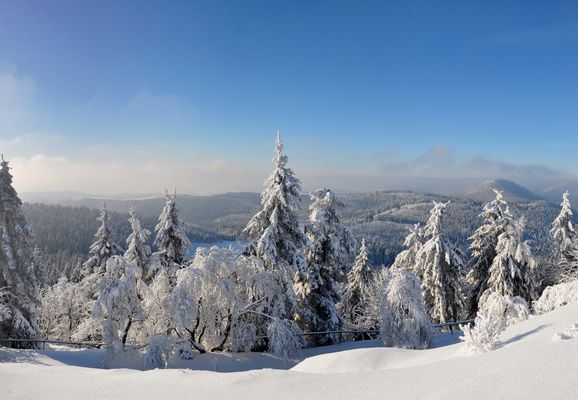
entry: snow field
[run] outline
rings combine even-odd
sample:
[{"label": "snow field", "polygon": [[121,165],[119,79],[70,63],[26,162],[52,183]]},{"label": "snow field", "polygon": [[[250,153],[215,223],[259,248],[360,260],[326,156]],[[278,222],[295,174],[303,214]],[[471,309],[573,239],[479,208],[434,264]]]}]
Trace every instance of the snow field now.
[{"label": "snow field", "polygon": [[[416,398],[443,399],[456,396],[470,399],[572,399],[578,392],[578,341],[576,337],[558,341],[551,340],[553,336],[578,323],[578,303],[573,303],[543,315],[536,316],[506,329],[500,338],[502,344],[492,352],[471,355],[464,353],[464,343],[426,350],[411,350],[388,348],[354,349],[309,357],[289,371],[275,370],[271,368],[224,374],[220,373],[179,369],[140,371],[125,369],[97,369],[89,354],[96,351],[48,351],[0,350],[0,399],[166,399],[293,399],[297,398],[332,399],[362,398],[369,399],[412,399]],[[257,368],[263,363],[253,354],[240,354],[237,361],[233,360],[238,355],[231,355],[232,362],[241,362],[244,358],[252,360]],[[58,360],[56,353],[63,353]]]}]

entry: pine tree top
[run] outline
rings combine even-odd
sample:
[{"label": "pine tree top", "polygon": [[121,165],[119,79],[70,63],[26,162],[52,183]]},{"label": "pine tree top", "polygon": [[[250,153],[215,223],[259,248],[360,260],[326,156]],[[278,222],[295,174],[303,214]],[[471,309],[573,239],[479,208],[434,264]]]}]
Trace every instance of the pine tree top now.
[{"label": "pine tree top", "polygon": [[431,237],[435,237],[441,235],[441,223],[442,217],[447,213],[446,208],[450,201],[445,202],[447,203],[433,201],[434,207],[431,209],[429,218],[424,229],[425,234]]},{"label": "pine tree top", "polygon": [[561,241],[569,240],[572,241],[576,233],[573,225],[572,218],[573,214],[569,198],[569,193],[567,190],[563,195],[563,199],[560,205],[561,209],[559,214],[552,224],[552,228],[550,232],[553,237]]},{"label": "pine tree top", "polygon": [[[295,225],[294,222],[298,220],[297,214],[300,207],[301,183],[292,170],[286,166],[288,158],[282,153],[283,145],[278,131],[275,143],[275,156],[273,160],[275,167],[273,172],[266,180],[264,184],[265,188],[261,194],[261,200],[262,210],[251,219],[242,233],[246,236],[259,236],[263,234],[266,228],[273,224],[284,224]],[[296,226],[288,226],[295,234],[299,235]]]}]

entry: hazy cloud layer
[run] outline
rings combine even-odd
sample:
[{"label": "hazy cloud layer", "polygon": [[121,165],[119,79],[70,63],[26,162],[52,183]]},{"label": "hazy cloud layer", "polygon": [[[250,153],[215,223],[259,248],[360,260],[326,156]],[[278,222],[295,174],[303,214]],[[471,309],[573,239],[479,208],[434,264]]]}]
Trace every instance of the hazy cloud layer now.
[{"label": "hazy cloud layer", "polygon": [[[265,163],[251,165],[223,160],[196,164],[185,161],[131,159],[127,158],[103,162],[96,160],[79,160],[56,155],[36,154],[30,157],[18,157],[11,160],[17,189],[23,191],[80,191],[92,194],[161,193],[165,189],[177,188],[180,193],[203,194],[242,191],[261,191],[265,178],[271,173],[272,165]],[[390,164],[378,173],[325,169],[321,166],[304,168],[289,162],[302,182],[305,192],[323,186],[340,192],[378,190],[417,190],[441,193],[459,193],[470,187],[488,179],[503,178],[510,179],[533,188],[547,187],[564,179],[573,179],[569,174],[542,166],[530,165],[518,165],[492,160],[481,156],[463,162],[457,161],[454,152],[441,146],[437,146],[419,157]]]},{"label": "hazy cloud layer", "polygon": [[[525,184],[530,182],[534,185],[541,185],[553,180],[577,178],[569,172],[541,165],[525,164],[517,164],[505,162],[481,155],[465,160],[460,160],[455,151],[442,145],[436,145],[431,149],[412,159],[399,161],[385,165],[382,169],[384,175],[393,178],[406,178],[418,185],[422,180],[425,184],[429,179],[446,180],[456,180],[456,182],[477,182],[485,180],[501,178],[509,179]],[[456,189],[461,185],[457,184]]]}]

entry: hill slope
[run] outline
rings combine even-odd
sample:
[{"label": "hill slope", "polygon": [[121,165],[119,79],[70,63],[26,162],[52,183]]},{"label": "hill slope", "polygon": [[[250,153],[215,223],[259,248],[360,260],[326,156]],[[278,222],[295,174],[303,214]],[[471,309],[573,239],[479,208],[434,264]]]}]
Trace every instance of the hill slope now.
[{"label": "hill slope", "polygon": [[494,189],[502,192],[506,201],[525,202],[532,202],[542,200],[544,199],[528,189],[514,182],[502,179],[497,179],[495,180],[485,182],[470,189],[465,192],[465,196],[476,200],[486,202],[495,198]]}]

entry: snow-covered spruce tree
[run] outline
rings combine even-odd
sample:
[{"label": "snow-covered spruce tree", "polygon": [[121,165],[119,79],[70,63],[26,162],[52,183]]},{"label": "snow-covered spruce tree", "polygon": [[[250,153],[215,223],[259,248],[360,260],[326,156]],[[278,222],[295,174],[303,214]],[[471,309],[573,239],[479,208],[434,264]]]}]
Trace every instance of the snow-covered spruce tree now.
[{"label": "snow-covered spruce tree", "polygon": [[114,256],[108,259],[100,287],[100,292],[92,310],[93,317],[101,320],[104,343],[105,341],[109,354],[113,355],[119,353],[126,344],[130,328],[134,321],[143,318],[144,312],[138,292],[142,283],[142,272],[135,262],[131,262],[121,256]]},{"label": "snow-covered spruce tree", "polygon": [[459,320],[463,307],[463,299],[460,286],[460,275],[463,268],[463,253],[445,238],[441,228],[442,217],[446,214],[446,206],[450,203],[434,202],[434,206],[430,212],[430,216],[424,229],[425,237],[429,238],[424,244],[416,256],[416,270],[422,278],[423,299],[428,313],[434,322],[443,323]]},{"label": "snow-covered spruce tree", "polygon": [[568,282],[578,279],[578,248],[577,237],[572,220],[573,214],[570,203],[568,190],[563,195],[560,214],[553,222],[550,232],[554,243],[550,274],[544,277],[547,281],[546,284],[554,284],[561,281]]},{"label": "snow-covered spruce tree", "polygon": [[470,249],[473,256],[466,266],[467,273],[466,280],[467,287],[466,302],[466,314],[468,318],[473,318],[476,314],[481,296],[487,290],[488,281],[490,273],[490,268],[496,255],[496,248],[499,236],[503,231],[502,218],[511,218],[507,204],[503,199],[503,195],[500,191],[494,190],[496,198],[485,205],[483,211],[479,216],[483,219],[483,223],[470,238],[471,242]]},{"label": "snow-covered spruce tree", "polygon": [[243,232],[245,237],[256,238],[245,248],[245,254],[258,256],[263,262],[267,270],[276,270],[283,286],[284,295],[283,308],[278,310],[281,314],[274,317],[283,318],[292,318],[296,310],[296,299],[293,283],[300,279],[307,265],[303,249],[306,245],[306,238],[298,214],[300,206],[301,183],[292,170],[287,165],[288,158],[283,153],[283,145],[278,131],[276,141],[274,162],[275,166],[273,173],[265,182],[265,188],[261,195],[262,210],[252,217]]},{"label": "snow-covered spruce tree", "polygon": [[392,266],[384,275],[385,281],[380,285],[382,289],[379,298],[380,306],[380,337],[385,346],[415,349],[422,349],[429,348],[435,342],[430,319],[426,312],[422,298],[420,281],[412,272]]},{"label": "snow-covered spruce tree", "polygon": [[147,265],[145,276],[145,283],[149,284],[144,290],[142,295],[147,317],[143,324],[141,335],[143,339],[152,338],[156,335],[167,335],[172,328],[170,322],[171,316],[165,311],[165,303],[176,283],[178,271],[188,263],[187,253],[191,244],[185,232],[184,225],[179,216],[176,200],[176,192],[171,195],[167,192],[165,198],[165,205],[159,217],[159,221],[155,228],[156,232],[155,244],[158,250],[152,254]]},{"label": "snow-covered spruce tree", "polygon": [[[341,326],[341,320],[338,315],[336,305],[341,299],[340,283],[344,278],[347,263],[350,262],[355,248],[355,240],[349,228],[341,223],[338,208],[343,206],[329,189],[320,189],[310,193],[311,201],[309,223],[305,228],[310,247],[307,253],[308,269],[297,284],[298,311],[296,320],[303,331],[317,332],[338,331]],[[336,343],[338,339],[336,334],[309,336],[309,345],[316,346]]]},{"label": "snow-covered spruce tree", "polygon": [[129,220],[132,230],[131,234],[127,237],[127,249],[123,256],[130,262],[134,262],[142,274],[149,260],[151,253],[150,247],[147,244],[148,239],[150,234],[149,230],[142,228],[140,220],[134,207],[131,207],[129,213],[130,217]]},{"label": "snow-covered spruce tree", "polygon": [[[404,269],[413,273],[417,273],[416,268],[416,256],[420,249],[423,247],[424,237],[423,231],[419,223],[418,223],[409,229],[409,233],[406,237],[403,244],[406,250],[401,251],[396,257],[392,267]],[[417,277],[421,280],[421,275]]]},{"label": "snow-covered spruce tree", "polygon": [[349,329],[369,329],[374,327],[365,325],[364,312],[366,308],[366,303],[370,302],[373,282],[373,271],[370,265],[365,240],[362,239],[360,248],[352,267],[347,275],[347,280],[344,286],[342,300],[339,304],[339,311],[344,324]]},{"label": "snow-covered spruce tree", "polygon": [[102,277],[105,273],[108,260],[112,257],[123,253],[122,248],[117,244],[111,240],[111,232],[109,224],[109,217],[105,202],[103,201],[100,216],[96,219],[102,223],[95,234],[96,241],[91,245],[89,252],[91,256],[83,265],[83,277],[80,284],[82,288],[82,295],[84,299],[83,317],[81,322],[72,336],[76,340],[100,340],[102,337],[102,324],[92,314],[95,301],[99,294]]},{"label": "snow-covered spruce tree", "polygon": [[155,228],[156,232],[156,237],[154,243],[158,249],[151,258],[147,275],[148,279],[152,279],[161,268],[167,271],[172,281],[176,274],[176,271],[187,263],[187,253],[191,244],[185,232],[185,224],[181,221],[176,203],[176,193],[171,195],[167,192],[165,198],[165,205],[159,217],[159,221]]},{"label": "snow-covered spruce tree", "polygon": [[32,339],[37,336],[36,309],[38,302],[38,294],[35,288],[33,246],[30,232],[21,209],[22,203],[12,185],[12,177],[10,173],[8,163],[2,157],[0,172],[0,308],[2,315],[0,323],[0,337],[7,338]]},{"label": "snow-covered spruce tree", "polygon": [[495,349],[499,343],[498,338],[500,333],[507,327],[529,318],[529,310],[526,301],[520,297],[516,296],[514,297],[500,294],[493,291],[481,299],[480,307],[476,315],[473,329],[470,325],[461,325],[460,328],[464,334],[460,339],[465,342],[468,349],[472,352],[486,352]]},{"label": "snow-covered spruce tree", "polygon": [[501,220],[503,232],[498,237],[498,241],[496,247],[496,255],[490,268],[486,292],[481,296],[483,297],[492,292],[510,296],[520,296],[529,303],[536,298],[532,276],[535,261],[528,245],[522,238],[524,224],[523,220],[515,221],[507,214]]},{"label": "snow-covered spruce tree", "polygon": [[[133,263],[136,269],[135,273],[138,277],[137,295],[141,303],[146,295],[154,296],[149,288],[144,281],[144,276],[151,254],[151,249],[147,244],[150,234],[149,230],[143,228],[135,208],[131,207],[129,211],[129,220],[132,230],[126,241],[127,243],[127,249],[123,257],[129,262]],[[134,319],[133,317],[130,321],[134,331],[137,333],[136,339],[140,341],[144,341],[148,338],[146,329],[145,318],[140,318]],[[141,312],[141,316],[144,316],[145,312]]]},{"label": "snow-covered spruce tree", "polygon": [[122,248],[117,244],[111,240],[111,231],[109,225],[109,217],[105,202],[103,201],[100,216],[96,219],[101,222],[101,224],[95,235],[96,240],[91,246],[89,252],[91,256],[83,265],[85,271],[83,275],[87,276],[95,274],[98,276],[104,274],[106,268],[106,264],[109,258],[115,255],[122,254]]}]

